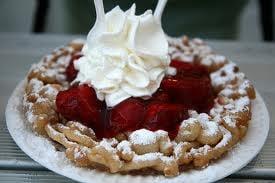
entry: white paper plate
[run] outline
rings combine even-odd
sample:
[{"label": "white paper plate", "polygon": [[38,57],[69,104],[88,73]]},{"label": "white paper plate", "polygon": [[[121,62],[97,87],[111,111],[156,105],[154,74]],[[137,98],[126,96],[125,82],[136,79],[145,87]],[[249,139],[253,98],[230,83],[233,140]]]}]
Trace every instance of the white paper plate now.
[{"label": "white paper plate", "polygon": [[171,178],[166,178],[160,175],[158,176],[137,176],[129,175],[111,174],[104,172],[82,168],[75,167],[71,162],[67,160],[63,152],[57,152],[49,141],[42,137],[36,136],[31,130],[22,113],[22,94],[24,90],[25,81],[21,81],[18,85],[10,97],[6,110],[6,121],[9,132],[16,143],[22,150],[34,160],[43,166],[59,174],[81,182],[93,183],[120,182],[128,182],[135,183],[140,182],[144,183],[163,182],[212,182],[223,178],[239,170],[249,163],[259,152],[264,144],[268,134],[270,120],[266,106],[261,96],[257,92],[257,97],[252,104],[252,119],[250,123],[248,131],[244,139],[236,146],[224,157],[202,170],[191,170],[180,174],[179,176]]}]

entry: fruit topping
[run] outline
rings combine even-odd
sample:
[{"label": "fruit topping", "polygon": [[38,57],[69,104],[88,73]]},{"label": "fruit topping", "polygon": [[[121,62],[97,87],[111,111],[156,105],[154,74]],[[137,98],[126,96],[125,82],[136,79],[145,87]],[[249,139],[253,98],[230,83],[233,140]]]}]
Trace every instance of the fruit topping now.
[{"label": "fruit topping", "polygon": [[103,103],[98,100],[95,92],[92,88],[87,85],[81,85],[77,86],[73,86],[67,90],[59,92],[56,98],[56,102],[57,110],[60,114],[68,120],[74,120],[81,121],[82,123],[95,129],[97,129],[101,127],[101,118],[102,104]]},{"label": "fruit topping", "polygon": [[181,61],[176,60],[172,60],[170,64],[171,67],[175,67],[177,70],[177,75],[178,77],[183,76],[181,77],[188,76],[197,77],[208,76],[208,74],[206,68],[197,64],[189,63]]},{"label": "fruit topping", "polygon": [[172,101],[176,103],[180,103],[186,105],[191,108],[198,110],[200,110],[200,105],[204,103],[205,103],[207,98],[212,96],[212,92],[210,84],[210,80],[207,78],[197,79],[199,78],[187,77],[183,78],[175,77],[165,77],[162,82],[161,87],[163,90],[168,92],[170,97]]},{"label": "fruit topping", "polygon": [[142,126],[145,128],[153,131],[161,129],[167,131],[168,131],[170,138],[174,138],[177,133],[177,132],[179,125],[183,120],[188,118],[188,110],[185,106],[180,104],[160,103],[152,103],[147,106],[144,122]]},{"label": "fruit topping", "polygon": [[213,98],[214,98],[210,79],[205,69],[201,66],[190,63],[185,63],[181,61],[177,61],[173,60],[170,65],[177,68],[177,74],[174,76],[168,76],[164,78],[161,84],[161,89],[169,94],[170,100],[174,103],[178,103],[182,104],[186,106],[190,109],[194,109],[200,112],[208,112],[213,104]]},{"label": "fruit topping", "polygon": [[[121,133],[129,131],[133,131],[141,128],[145,128],[154,131],[159,129],[167,131],[172,139],[177,135],[178,129],[180,124],[183,120],[188,118],[188,109],[194,109],[200,112],[209,112],[213,105],[214,99],[209,75],[204,67],[195,64],[174,60],[169,65],[177,69],[177,74],[174,76],[167,76],[162,80],[160,88],[149,99],[145,100],[141,98],[130,98],[121,102],[112,108],[108,108],[105,103],[98,100],[94,89],[85,84],[83,85],[75,85],[67,90],[58,93],[56,100],[57,111],[68,120],[77,120],[94,129],[98,138],[109,137],[113,137]],[[81,54],[77,54],[72,57],[69,65],[66,70],[67,79],[71,81],[75,79],[77,72],[74,67],[73,62],[80,58]]]},{"label": "fruit topping", "polygon": [[121,132],[130,131],[131,131],[135,130],[139,128],[141,123],[144,121],[145,107],[143,103],[139,100],[138,99],[130,98],[120,103],[114,107],[109,111],[109,119],[108,130],[105,134],[108,136],[113,136]]},{"label": "fruit topping", "polygon": [[75,69],[74,64],[74,62],[78,60],[78,59],[83,56],[79,53],[77,53],[73,55],[67,68],[66,69],[66,75],[67,81],[71,82],[72,81],[75,79],[78,73],[79,72]]},{"label": "fruit topping", "polygon": [[170,102],[170,98],[168,93],[163,91],[158,90],[157,92],[153,94],[153,95],[149,100],[149,101],[162,102],[168,102],[168,103]]}]

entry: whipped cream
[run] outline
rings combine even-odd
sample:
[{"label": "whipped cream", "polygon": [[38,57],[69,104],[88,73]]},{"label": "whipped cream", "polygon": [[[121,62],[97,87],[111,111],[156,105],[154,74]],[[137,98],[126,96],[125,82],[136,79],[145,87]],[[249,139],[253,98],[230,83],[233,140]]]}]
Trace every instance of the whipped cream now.
[{"label": "whipped cream", "polygon": [[121,10],[119,5],[106,14],[97,5],[97,20],[94,26],[89,33],[87,37],[87,41],[82,50],[84,56],[74,63],[75,67],[79,72],[75,81],[82,83],[86,83],[92,86],[96,91],[98,99],[105,100],[107,106],[111,107],[130,97],[144,97],[151,96],[159,87],[165,73],[169,71],[170,58],[168,54],[168,42],[161,26],[159,17],[154,16],[151,10],[147,10],[144,14],[137,16],[135,13],[135,3],[131,8],[125,12]]}]

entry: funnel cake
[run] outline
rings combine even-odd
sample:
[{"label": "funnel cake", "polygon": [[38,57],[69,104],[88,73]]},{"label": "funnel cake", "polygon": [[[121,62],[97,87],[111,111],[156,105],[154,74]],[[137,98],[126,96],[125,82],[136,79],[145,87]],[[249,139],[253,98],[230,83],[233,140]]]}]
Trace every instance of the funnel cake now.
[{"label": "funnel cake", "polygon": [[[26,118],[34,132],[45,137],[45,139],[51,140],[58,150],[63,151],[70,160],[77,166],[103,169],[112,173],[122,172],[126,173],[138,170],[154,170],[168,176],[177,176],[184,168],[203,168],[213,161],[220,158],[244,137],[248,128],[251,117],[251,102],[255,97],[255,92],[252,84],[239,69],[236,64],[228,60],[223,56],[214,53],[206,43],[199,39],[190,39],[185,36],[178,39],[168,38],[169,46],[169,54],[172,60],[170,76],[166,76],[162,81],[160,90],[150,98],[130,98],[117,105],[116,112],[115,107],[106,113],[102,109],[107,106],[101,101],[90,101],[95,93],[89,90],[90,87],[76,83],[71,83],[76,76],[75,70],[72,63],[81,56],[81,51],[84,41],[76,40],[63,47],[59,48],[43,58],[39,63],[32,66],[27,77],[27,83],[23,99],[23,104]],[[190,75],[201,82],[201,88],[193,84],[191,90],[195,97],[189,96],[188,88],[176,87],[181,92],[170,90],[172,85],[168,85],[175,72],[180,73],[181,66],[185,69],[181,76],[186,82]],[[102,126],[96,123],[96,114],[100,120],[103,112],[109,117],[104,119],[111,122],[111,126]],[[138,115],[127,115],[127,110],[133,107]],[[63,92],[70,90],[70,95],[66,98],[67,93],[63,93],[62,100],[58,105],[58,98]],[[202,93],[196,90],[209,91],[213,93],[202,92],[204,96],[196,96]],[[77,108],[74,102],[78,102],[84,108]],[[67,106],[74,111],[70,112],[65,110]],[[191,105],[193,100],[197,104]],[[192,64],[197,67],[188,67]],[[167,113],[173,114],[167,117]],[[191,102],[186,99],[192,98]],[[90,112],[85,113],[86,109]]]}]

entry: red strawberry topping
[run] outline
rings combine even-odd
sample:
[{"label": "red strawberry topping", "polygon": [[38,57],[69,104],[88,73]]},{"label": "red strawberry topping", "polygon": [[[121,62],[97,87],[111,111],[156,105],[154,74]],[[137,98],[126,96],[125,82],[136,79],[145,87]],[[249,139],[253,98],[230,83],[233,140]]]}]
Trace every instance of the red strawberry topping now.
[{"label": "red strawberry topping", "polygon": [[181,61],[176,60],[172,60],[170,64],[171,67],[175,67],[177,70],[177,77],[183,76],[181,77],[188,76],[197,77],[208,76],[208,74],[206,68],[197,64],[189,63]]},{"label": "red strawberry topping", "polygon": [[56,102],[57,110],[62,116],[69,120],[78,120],[80,121],[86,125],[92,127],[96,129],[100,127],[101,125],[101,120],[102,102],[99,101],[96,96],[95,92],[92,88],[87,85],[80,85],[78,86],[74,86],[68,89],[69,90],[61,91],[59,92],[56,98]]},{"label": "red strawberry topping", "polygon": [[75,69],[74,64],[74,62],[78,60],[78,59],[83,56],[79,53],[75,53],[77,54],[73,55],[67,68],[66,69],[65,74],[66,72],[67,81],[71,82],[72,81],[75,79],[78,73],[79,72]]},{"label": "red strawberry topping", "polygon": [[149,100],[149,101],[164,102],[170,102],[170,98],[168,93],[163,91],[158,90],[157,92],[153,94],[153,95]]},{"label": "red strawberry topping", "polygon": [[201,78],[201,79],[190,77],[181,78],[177,77],[167,77],[163,79],[161,86],[163,90],[168,92],[170,97],[173,102],[184,104],[188,106],[197,110],[200,110],[200,105],[206,102],[206,99],[210,96],[212,96],[211,91],[212,93],[212,90],[210,84],[210,80],[207,78]]},{"label": "red strawberry topping", "polygon": [[136,130],[144,120],[145,109],[144,105],[140,100],[132,98],[130,98],[120,103],[110,110],[109,118],[109,126],[110,130],[108,133],[112,136],[117,134],[120,132],[122,132]]},{"label": "red strawberry topping", "polygon": [[[194,109],[200,112],[209,112],[213,105],[214,101],[214,97],[209,76],[205,68],[200,65],[173,60],[170,65],[178,70],[176,76],[167,76],[161,81],[161,86],[153,95],[150,99],[146,100],[139,98],[130,98],[123,101],[110,109],[106,107],[105,103],[98,100],[94,89],[85,84],[73,86],[67,90],[59,92],[56,98],[57,111],[68,120],[77,120],[90,127],[93,128],[98,138],[109,137],[113,137],[122,132],[131,131],[141,128],[145,128],[153,131],[161,129],[169,132],[170,138],[174,138],[177,134],[180,123],[188,117],[188,109]],[[78,72],[74,67],[74,61],[81,57],[79,53],[72,57],[69,65],[66,70],[67,80],[73,82]]]},{"label": "red strawberry topping", "polygon": [[172,102],[182,104],[186,106],[190,109],[194,109],[200,112],[206,112],[212,107],[213,103],[213,93],[210,79],[205,68],[199,65],[194,64],[190,63],[185,63],[181,61],[173,60],[170,65],[177,68],[177,72],[176,76],[168,76],[164,78],[161,84],[161,88],[168,93]]},{"label": "red strawberry topping", "polygon": [[147,109],[143,125],[144,128],[155,131],[161,129],[169,132],[169,137],[174,138],[177,133],[178,127],[180,123],[184,119],[188,118],[188,111],[186,107],[180,104],[159,103],[151,103],[147,108]]}]

